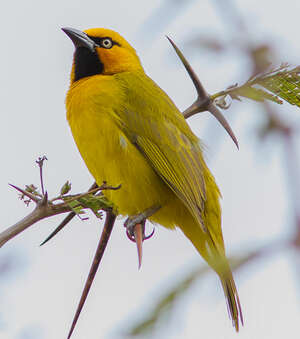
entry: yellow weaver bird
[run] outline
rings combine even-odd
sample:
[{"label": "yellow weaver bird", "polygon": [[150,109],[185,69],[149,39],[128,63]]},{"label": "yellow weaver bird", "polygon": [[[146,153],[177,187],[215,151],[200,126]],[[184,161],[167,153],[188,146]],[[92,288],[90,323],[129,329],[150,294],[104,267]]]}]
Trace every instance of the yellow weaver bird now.
[{"label": "yellow weaver bird", "polygon": [[75,46],[74,59],[71,74],[71,85],[66,97],[67,118],[78,149],[89,170],[100,186],[104,181],[113,186],[121,185],[121,189],[104,191],[105,196],[115,204],[120,215],[136,216],[154,207],[155,213],[148,219],[169,229],[180,228],[201,255],[216,272],[221,280],[230,316],[237,331],[243,321],[237,289],[225,253],[221,225],[220,193],[214,179],[203,158],[201,143],[191,130],[181,113],[165,92],[150,78],[146,75],[134,48],[119,34],[109,29],[98,28],[81,31],[71,28],[62,29],[71,39]]}]

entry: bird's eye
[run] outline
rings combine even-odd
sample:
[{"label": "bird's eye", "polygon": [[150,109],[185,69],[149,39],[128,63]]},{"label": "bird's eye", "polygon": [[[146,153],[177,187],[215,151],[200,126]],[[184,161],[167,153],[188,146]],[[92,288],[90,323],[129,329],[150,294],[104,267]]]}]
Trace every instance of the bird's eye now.
[{"label": "bird's eye", "polygon": [[111,39],[109,38],[104,38],[102,41],[101,45],[103,45],[101,46],[107,49],[110,49],[113,45],[113,43]]}]

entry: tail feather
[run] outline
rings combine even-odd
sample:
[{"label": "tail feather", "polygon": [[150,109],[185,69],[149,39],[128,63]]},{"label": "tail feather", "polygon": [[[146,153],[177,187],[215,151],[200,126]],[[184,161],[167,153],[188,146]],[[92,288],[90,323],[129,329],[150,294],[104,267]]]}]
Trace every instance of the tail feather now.
[{"label": "tail feather", "polygon": [[[202,228],[197,225],[190,214],[185,214],[184,218],[179,224],[182,231],[190,240],[201,255],[218,275],[221,281],[227,305],[229,316],[236,330],[239,331],[240,325],[243,325],[243,317],[241,307],[237,290],[230,267],[225,255],[224,245],[220,225],[217,229],[208,228],[208,233],[203,233]],[[209,224],[208,220],[205,225]],[[217,219],[216,224],[219,223]]]},{"label": "tail feather", "polygon": [[225,275],[221,276],[220,277],[226,300],[229,316],[237,332],[239,331],[240,323],[244,325],[242,312],[239,298],[235,283],[231,272]]}]

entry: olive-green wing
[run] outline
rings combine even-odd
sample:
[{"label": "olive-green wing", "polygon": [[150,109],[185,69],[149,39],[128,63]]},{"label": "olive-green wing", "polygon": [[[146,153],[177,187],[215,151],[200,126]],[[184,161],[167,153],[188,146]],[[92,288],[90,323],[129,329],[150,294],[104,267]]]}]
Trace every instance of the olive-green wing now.
[{"label": "olive-green wing", "polygon": [[165,140],[158,143],[143,136],[137,136],[135,143],[138,148],[145,156],[149,161],[153,168],[175,193],[185,204],[194,216],[199,222],[203,229],[206,230],[203,220],[202,215],[204,209],[205,195],[205,185],[203,176],[203,172],[201,164],[201,158],[198,156],[197,151],[187,140],[183,141],[184,137],[180,136],[180,132],[175,129],[172,134],[170,130],[166,130]]},{"label": "olive-green wing", "polygon": [[206,199],[206,190],[204,178],[204,174],[207,169],[202,156],[202,152],[200,147],[198,138],[194,135],[180,112],[168,96],[148,77],[143,72],[139,73],[132,73],[128,72],[119,74],[114,78],[119,82],[120,86],[124,90],[123,107],[118,106],[113,113],[115,121],[123,132],[148,160],[150,164],[157,173],[184,203],[201,226],[205,230],[203,219],[204,206]]},{"label": "olive-green wing", "polygon": [[184,120],[177,122],[185,124],[186,133],[163,115],[158,119],[150,115],[147,119],[142,115],[131,110],[124,109],[127,111],[122,113],[122,121],[120,126],[125,134],[129,139],[140,151],[148,160],[150,164],[158,174],[183,202],[191,212],[202,227],[205,232],[206,230],[203,220],[204,205],[206,198],[204,176],[204,168],[205,166],[198,140],[192,133]]}]

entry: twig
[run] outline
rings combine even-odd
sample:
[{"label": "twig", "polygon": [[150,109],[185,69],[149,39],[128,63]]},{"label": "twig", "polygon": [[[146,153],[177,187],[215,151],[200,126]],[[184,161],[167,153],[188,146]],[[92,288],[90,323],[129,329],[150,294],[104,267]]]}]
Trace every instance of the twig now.
[{"label": "twig", "polygon": [[[10,186],[14,188],[21,193],[31,199],[36,203],[36,207],[30,214],[14,225],[8,228],[4,231],[0,233],[0,247],[4,245],[8,241],[23,231],[37,222],[43,219],[51,216],[60,214],[68,212],[73,212],[71,207],[67,204],[72,201],[76,200],[94,192],[94,193],[98,192],[100,188],[94,189],[81,194],[76,195],[67,201],[57,204],[53,204],[52,201],[56,199],[49,201],[48,198],[47,191],[42,198],[39,198],[33,194],[14,185],[10,184]],[[104,189],[117,189],[120,187],[115,187],[109,186],[105,183],[101,186],[103,190]],[[69,217],[69,220],[73,219]],[[66,222],[64,226],[68,223]]]},{"label": "twig", "polygon": [[43,176],[43,164],[45,160],[48,160],[46,156],[42,156],[44,157],[39,157],[37,161],[36,159],[36,163],[38,164],[40,172],[40,179],[42,194],[43,196],[45,193],[44,189]]}]

